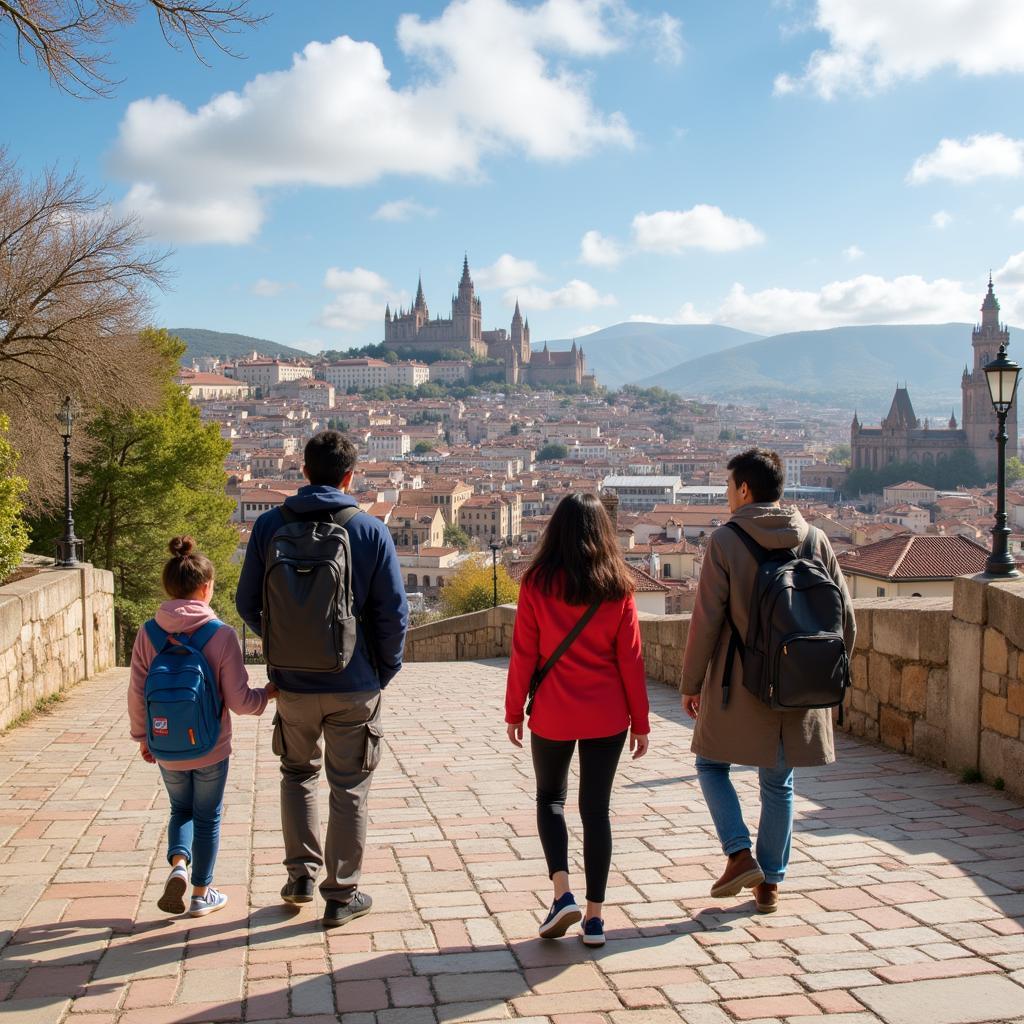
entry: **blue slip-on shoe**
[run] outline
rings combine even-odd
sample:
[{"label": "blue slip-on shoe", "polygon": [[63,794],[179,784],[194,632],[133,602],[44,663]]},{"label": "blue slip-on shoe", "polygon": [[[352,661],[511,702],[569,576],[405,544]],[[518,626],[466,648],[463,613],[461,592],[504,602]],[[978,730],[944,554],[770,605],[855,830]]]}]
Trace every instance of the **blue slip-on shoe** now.
[{"label": "blue slip-on shoe", "polygon": [[539,929],[540,938],[559,938],[565,935],[570,926],[582,920],[582,913],[576,902],[572,893],[567,893],[552,903],[550,911]]},{"label": "blue slip-on shoe", "polygon": [[606,942],[603,926],[603,919],[593,917],[585,920],[580,935],[581,940],[585,945],[592,946],[603,946]]}]

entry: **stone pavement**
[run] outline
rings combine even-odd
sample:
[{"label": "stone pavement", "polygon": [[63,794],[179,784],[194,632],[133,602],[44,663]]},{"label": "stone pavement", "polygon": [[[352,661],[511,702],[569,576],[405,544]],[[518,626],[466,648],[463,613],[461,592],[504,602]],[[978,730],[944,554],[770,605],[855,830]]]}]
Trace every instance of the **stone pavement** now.
[{"label": "stone pavement", "polygon": [[[970,786],[890,751],[841,738],[839,764],[798,774],[798,819],[792,868],[777,916],[758,916],[744,899],[712,901],[705,895],[721,861],[694,776],[688,733],[673,690],[652,683],[652,753],[621,770],[614,802],[616,845],[607,916],[610,939],[604,950],[588,950],[574,938],[545,943],[533,937],[550,895],[533,822],[530,760],[507,744],[502,723],[503,665],[499,663],[411,664],[387,692],[388,749],[373,786],[371,838],[363,885],[375,898],[375,913],[327,935],[315,923],[320,903],[296,911],[278,904],[281,879],[276,762],[270,751],[270,719],[237,719],[217,882],[232,899],[225,911],[199,921],[161,916],[154,905],[166,870],[163,852],[166,801],[157,770],[141,761],[126,735],[123,669],[77,687],[54,712],[0,738],[0,1016],[6,1024],[177,1024],[242,1020],[404,1024],[517,1019],[522,1024],[728,1024],[768,1024],[958,1024],[1024,1020],[1024,809],[984,786]],[[745,804],[754,797],[753,774],[741,774]]]}]

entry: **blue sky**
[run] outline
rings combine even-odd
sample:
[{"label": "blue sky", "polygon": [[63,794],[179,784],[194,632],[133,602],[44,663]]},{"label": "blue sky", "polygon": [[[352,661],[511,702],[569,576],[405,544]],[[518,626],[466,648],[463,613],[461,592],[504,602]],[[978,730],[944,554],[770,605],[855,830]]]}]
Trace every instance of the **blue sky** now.
[{"label": "blue sky", "polygon": [[0,137],[27,172],[72,164],[120,210],[141,215],[156,244],[173,246],[171,288],[155,300],[159,323],[240,332],[316,349],[380,341],[384,303],[408,303],[421,271],[431,312],[445,315],[467,251],[484,303],[485,327],[506,326],[518,296],[537,339],[565,337],[632,318],[723,323],[763,333],[861,323],[973,320],[991,267],[1008,321],[1024,323],[1024,128],[1019,101],[1024,63],[1024,5],[1017,0],[668,0],[490,0],[255,3],[272,20],[236,40],[246,60],[211,54],[209,69],[166,47],[148,16],[111,40],[121,83],[113,99],[77,100],[57,92],[34,67],[19,65],[5,46],[0,88],[19,103],[6,106]]}]

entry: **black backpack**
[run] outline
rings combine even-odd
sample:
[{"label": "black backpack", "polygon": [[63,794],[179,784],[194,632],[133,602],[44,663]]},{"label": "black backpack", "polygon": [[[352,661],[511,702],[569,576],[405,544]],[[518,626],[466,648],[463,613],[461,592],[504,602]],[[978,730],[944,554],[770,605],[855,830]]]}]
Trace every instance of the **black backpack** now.
[{"label": "black backpack", "polygon": [[282,506],[284,524],[273,534],[268,551],[263,587],[262,634],[264,656],[269,667],[287,671],[337,673],[349,664],[357,643],[357,619],[353,612],[352,561],[350,544],[346,526],[361,510],[357,507],[344,508],[334,513],[319,512],[300,514]]},{"label": "black backpack", "polygon": [[738,535],[758,563],[746,640],[741,637],[731,615],[727,613],[731,632],[723,683],[723,706],[727,705],[735,655],[741,656],[744,687],[774,710],[799,710],[839,707],[842,721],[842,705],[850,680],[850,666],[843,633],[845,608],[843,593],[817,554],[817,530],[811,527],[800,549],[765,549],[733,521],[725,524]]}]

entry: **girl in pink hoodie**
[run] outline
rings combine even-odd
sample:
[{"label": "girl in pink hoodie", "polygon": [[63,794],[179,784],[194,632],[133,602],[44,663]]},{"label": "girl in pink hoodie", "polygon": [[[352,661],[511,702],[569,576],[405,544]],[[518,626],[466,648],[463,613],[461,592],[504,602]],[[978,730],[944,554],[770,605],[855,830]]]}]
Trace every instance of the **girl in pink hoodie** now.
[{"label": "girl in pink hoodie", "polygon": [[[260,716],[277,691],[272,684],[262,689],[250,689],[241,649],[234,629],[222,625],[207,643],[202,652],[217,681],[223,705],[218,742],[207,755],[186,761],[157,762],[147,747],[147,716],[144,692],[149,667],[157,653],[144,627],[139,630],[133,647],[128,703],[132,739],[139,743],[141,757],[148,763],[158,763],[170,800],[167,858],[172,868],[157,906],[167,913],[183,913],[190,862],[193,893],[188,913],[195,918],[223,908],[228,898],[212,886],[231,746],[231,713]],[[154,621],[168,634],[191,634],[216,617],[210,605],[214,584],[214,566],[198,549],[190,536],[174,537],[168,545],[172,556],[163,569],[162,583],[170,599],[159,606]]]}]

